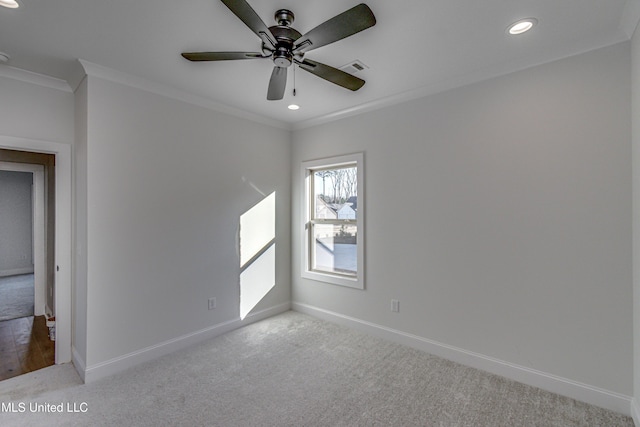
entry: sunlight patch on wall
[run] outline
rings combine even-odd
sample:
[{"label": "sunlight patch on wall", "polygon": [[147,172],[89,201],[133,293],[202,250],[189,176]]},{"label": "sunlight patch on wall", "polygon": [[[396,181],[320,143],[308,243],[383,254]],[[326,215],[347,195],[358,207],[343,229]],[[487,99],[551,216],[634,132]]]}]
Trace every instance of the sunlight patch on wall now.
[{"label": "sunlight patch on wall", "polygon": [[275,285],[275,191],[252,208],[243,214],[240,218],[240,316],[243,320]]}]

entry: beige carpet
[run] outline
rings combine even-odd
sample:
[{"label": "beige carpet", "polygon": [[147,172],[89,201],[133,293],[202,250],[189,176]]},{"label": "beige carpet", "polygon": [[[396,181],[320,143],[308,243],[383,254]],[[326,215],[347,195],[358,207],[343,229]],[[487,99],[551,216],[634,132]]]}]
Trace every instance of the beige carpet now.
[{"label": "beige carpet", "polygon": [[[71,366],[56,366],[0,383],[0,403],[25,404],[25,413],[0,413],[0,426],[362,426],[633,426],[631,419],[621,415],[444,360],[413,349],[385,341],[295,312],[287,312],[88,385],[81,385]],[[87,412],[65,413],[29,413],[33,402],[43,404],[65,404]]]},{"label": "beige carpet", "polygon": [[20,275],[4,277],[0,277],[0,321],[30,316],[34,315],[34,274],[26,274]]}]

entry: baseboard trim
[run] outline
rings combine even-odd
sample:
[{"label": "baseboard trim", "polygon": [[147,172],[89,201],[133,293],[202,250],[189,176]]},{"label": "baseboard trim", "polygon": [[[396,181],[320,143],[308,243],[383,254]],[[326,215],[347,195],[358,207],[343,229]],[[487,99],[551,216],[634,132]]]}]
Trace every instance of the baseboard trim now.
[{"label": "baseboard trim", "polygon": [[213,338],[241,327],[276,315],[290,310],[292,305],[288,302],[250,314],[242,320],[238,318],[228,321],[151,346],[85,368],[74,350],[74,365],[79,371],[81,377],[86,384],[122,371],[139,364],[185,348],[205,340]]},{"label": "baseboard trim", "polygon": [[628,396],[529,368],[477,353],[459,348],[373,323],[302,303],[292,302],[292,310],[307,314],[315,317],[357,329],[375,336],[415,348],[452,361],[555,393],[626,415],[631,416],[632,397]]},{"label": "baseboard trim", "polygon": [[85,380],[85,370],[86,372],[84,359],[80,356],[75,347],[72,347],[72,363],[75,369],[82,380],[83,382],[87,382]]},{"label": "baseboard trim", "polygon": [[640,404],[637,399],[638,398],[633,398],[631,402],[630,408],[631,412],[631,416],[636,427],[640,427]]},{"label": "baseboard trim", "polygon": [[26,267],[13,269],[5,270],[0,271],[0,277],[4,277],[18,275],[29,274],[33,274],[34,270],[33,266],[29,267]]}]

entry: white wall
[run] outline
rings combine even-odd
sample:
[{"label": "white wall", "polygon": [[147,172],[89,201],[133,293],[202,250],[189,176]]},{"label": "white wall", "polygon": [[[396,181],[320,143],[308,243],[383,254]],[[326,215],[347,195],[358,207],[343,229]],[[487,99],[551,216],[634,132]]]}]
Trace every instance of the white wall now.
[{"label": "white wall", "polygon": [[[623,396],[632,395],[632,311],[630,89],[630,45],[624,43],[388,108],[293,133],[293,306],[304,307],[444,344],[478,355],[558,377]],[[366,291],[361,291],[301,279],[300,166],[301,161],[354,152],[364,152],[367,202]],[[400,300],[401,313],[390,313],[390,299]]]},{"label": "white wall", "polygon": [[0,170],[0,276],[19,274],[33,273],[33,219],[32,196],[33,173],[25,172],[6,171]]},{"label": "white wall", "polygon": [[640,425],[640,299],[640,30],[636,29],[631,43],[632,71],[632,127],[633,191],[633,274],[634,294],[633,298],[634,306],[634,343],[634,409],[633,414],[636,425]]},{"label": "white wall", "polygon": [[[155,354],[160,347],[169,348],[175,340],[182,340],[216,325],[239,321],[239,285],[240,263],[237,245],[237,233],[241,215],[270,193],[276,191],[276,286],[254,310],[258,311],[276,307],[288,310],[290,297],[290,135],[288,131],[251,122],[119,83],[89,75],[77,95],[79,109],[86,102],[86,112],[77,113],[79,134],[77,152],[78,215],[86,211],[86,233],[82,218],[77,220],[78,297],[87,301],[84,313],[76,307],[79,326],[86,322],[86,347],[77,349],[77,356],[86,366],[88,380],[137,361],[140,354]],[[217,309],[208,310],[207,298],[217,298]]]},{"label": "white wall", "polygon": [[72,143],[74,134],[73,121],[73,94],[70,90],[66,91],[58,89],[53,86],[61,83],[51,78],[53,85],[48,85],[47,78],[42,78],[44,84],[36,84],[18,80],[14,78],[4,77],[0,72],[0,105],[2,113],[0,117],[0,135],[10,136],[65,143]]}]

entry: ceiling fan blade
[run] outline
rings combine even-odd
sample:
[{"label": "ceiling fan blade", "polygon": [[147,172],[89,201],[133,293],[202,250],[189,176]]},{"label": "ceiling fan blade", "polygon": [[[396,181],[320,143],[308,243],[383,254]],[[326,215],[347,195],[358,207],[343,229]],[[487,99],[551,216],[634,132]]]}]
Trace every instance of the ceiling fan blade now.
[{"label": "ceiling fan blade", "polygon": [[348,73],[333,67],[320,63],[306,59],[302,61],[296,61],[300,68],[328,81],[353,91],[360,89],[365,83],[365,81]]},{"label": "ceiling fan blade", "polygon": [[219,61],[230,60],[253,59],[262,58],[266,57],[261,53],[249,52],[185,52],[181,54],[185,59],[192,61]]},{"label": "ceiling fan blade", "polygon": [[257,35],[259,36],[266,45],[275,48],[276,42],[271,32],[263,21],[245,0],[221,0],[225,5]]},{"label": "ceiling fan blade", "polygon": [[287,68],[279,67],[275,66],[273,70],[270,80],[268,89],[267,100],[279,100],[283,99],[286,85],[287,77]]},{"label": "ceiling fan blade", "polygon": [[376,20],[370,8],[364,4],[360,4],[326,21],[308,32],[294,42],[293,53],[298,54],[332,43],[350,36],[375,25]]}]

